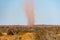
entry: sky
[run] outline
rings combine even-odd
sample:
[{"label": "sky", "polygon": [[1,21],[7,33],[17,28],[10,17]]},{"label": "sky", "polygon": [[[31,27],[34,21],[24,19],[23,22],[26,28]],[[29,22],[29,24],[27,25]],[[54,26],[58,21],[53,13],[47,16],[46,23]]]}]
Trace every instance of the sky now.
[{"label": "sky", "polygon": [[[35,10],[34,8],[35,18],[35,25],[41,24],[54,25],[60,25],[60,0],[34,0],[34,4],[35,8],[34,6]],[[0,0],[0,25],[27,25],[27,19],[24,11],[21,5],[23,4],[21,3],[25,1],[23,0]]]}]

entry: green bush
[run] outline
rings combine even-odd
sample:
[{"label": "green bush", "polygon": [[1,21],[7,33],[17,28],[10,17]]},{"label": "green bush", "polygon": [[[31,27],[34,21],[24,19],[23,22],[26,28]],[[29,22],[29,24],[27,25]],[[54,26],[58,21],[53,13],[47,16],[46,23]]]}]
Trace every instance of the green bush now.
[{"label": "green bush", "polygon": [[0,36],[3,36],[2,32],[0,32]]}]

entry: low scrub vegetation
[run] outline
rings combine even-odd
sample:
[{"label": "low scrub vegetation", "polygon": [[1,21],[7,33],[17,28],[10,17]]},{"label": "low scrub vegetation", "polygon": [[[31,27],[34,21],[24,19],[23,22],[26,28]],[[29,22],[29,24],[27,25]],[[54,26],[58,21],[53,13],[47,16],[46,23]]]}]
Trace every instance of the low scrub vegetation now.
[{"label": "low scrub vegetation", "polygon": [[[35,37],[35,40],[60,40],[60,26],[47,26],[43,25],[45,26],[41,25],[43,26],[35,26],[31,28],[30,27],[26,27],[20,26],[22,27],[18,26],[1,26],[0,29],[1,30],[0,33],[0,39],[4,40],[3,39],[5,40],[9,40],[7,39],[12,40],[21,40],[23,34],[24,36],[26,32],[27,33],[34,33]],[[7,33],[7,35],[3,35],[3,33]],[[6,39],[4,39],[4,38],[5,38]]]}]

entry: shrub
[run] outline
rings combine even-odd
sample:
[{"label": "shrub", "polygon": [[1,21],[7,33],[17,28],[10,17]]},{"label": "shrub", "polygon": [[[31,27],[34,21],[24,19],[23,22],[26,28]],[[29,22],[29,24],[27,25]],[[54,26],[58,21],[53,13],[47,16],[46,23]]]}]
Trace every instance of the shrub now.
[{"label": "shrub", "polygon": [[10,29],[7,33],[7,35],[14,35],[14,34]]},{"label": "shrub", "polygon": [[0,36],[3,36],[2,32],[0,32]]}]

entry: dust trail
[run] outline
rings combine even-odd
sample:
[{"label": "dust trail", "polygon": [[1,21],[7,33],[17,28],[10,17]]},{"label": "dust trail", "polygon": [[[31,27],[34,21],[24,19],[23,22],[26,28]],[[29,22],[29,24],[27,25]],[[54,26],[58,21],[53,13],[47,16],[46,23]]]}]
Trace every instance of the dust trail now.
[{"label": "dust trail", "polygon": [[26,16],[28,20],[28,26],[33,26],[35,21],[34,14],[34,5],[33,0],[25,0],[24,5],[24,10],[26,14]]}]

